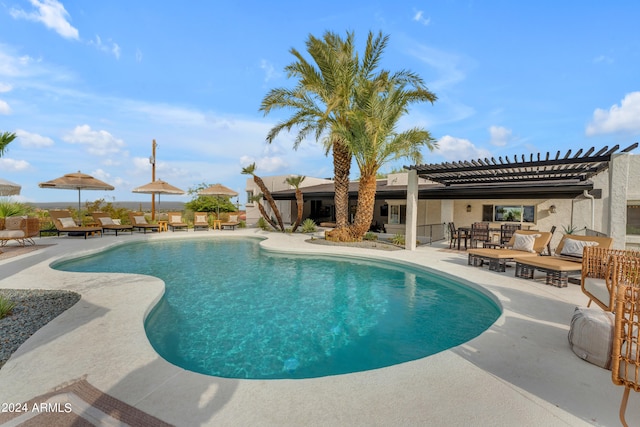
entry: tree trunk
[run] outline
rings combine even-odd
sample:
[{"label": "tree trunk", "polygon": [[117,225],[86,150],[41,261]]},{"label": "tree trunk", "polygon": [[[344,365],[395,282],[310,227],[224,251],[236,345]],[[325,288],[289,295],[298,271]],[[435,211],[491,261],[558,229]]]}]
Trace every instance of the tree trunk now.
[{"label": "tree trunk", "polygon": [[295,192],[296,197],[297,211],[297,218],[295,223],[292,229],[292,232],[295,232],[301,223],[302,220],[304,203],[302,191],[298,188],[296,188],[296,194]]},{"label": "tree trunk", "polygon": [[351,154],[347,147],[339,140],[335,140],[333,144],[334,175],[335,195],[334,200],[335,206],[336,224],[336,228],[340,229],[348,227],[349,209],[349,190],[351,158]]},{"label": "tree trunk", "polygon": [[361,176],[359,183],[357,207],[356,215],[354,220],[354,224],[350,227],[350,233],[352,238],[357,241],[362,240],[363,236],[369,231],[373,218],[375,204],[376,186],[376,173]]},{"label": "tree trunk", "polygon": [[258,206],[262,216],[276,231],[277,229],[277,224],[273,222],[271,218],[268,216],[266,211],[264,208],[264,207],[260,201],[258,201]]},{"label": "tree trunk", "polygon": [[[263,196],[267,201],[273,212],[276,218],[277,222],[280,227],[280,230],[284,232],[285,230],[282,219],[280,213],[270,192],[264,183],[264,182],[258,175],[253,175],[254,181],[258,187],[262,190]],[[278,230],[278,228],[276,225],[275,229]]]}]

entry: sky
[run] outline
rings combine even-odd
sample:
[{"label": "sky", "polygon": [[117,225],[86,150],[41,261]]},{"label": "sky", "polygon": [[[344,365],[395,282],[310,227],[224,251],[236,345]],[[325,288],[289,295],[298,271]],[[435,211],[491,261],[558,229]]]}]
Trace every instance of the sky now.
[{"label": "sky", "polygon": [[[283,132],[269,145],[265,140],[270,129],[292,112],[283,109],[266,115],[259,111],[261,101],[272,88],[294,86],[283,69],[294,60],[290,48],[304,53],[308,35],[320,37],[327,31],[355,34],[358,50],[362,52],[369,31],[390,36],[380,67],[393,71],[409,70],[419,74],[439,100],[413,106],[399,124],[398,131],[417,126],[429,130],[438,143],[438,149],[422,151],[425,164],[552,152],[616,146],[625,148],[640,139],[640,37],[637,31],[640,1],[558,1],[515,2],[507,0],[471,1],[329,1],[310,3],[296,1],[192,2],[187,4],[141,0],[135,1],[0,0],[0,132],[16,132],[17,136],[0,159],[0,177],[23,185],[21,195],[11,199],[26,202],[77,201],[72,191],[39,188],[37,184],[79,170],[115,186],[115,191],[83,191],[83,201],[148,201],[149,195],[131,193],[132,188],[151,182],[151,141],[157,140],[156,177],[185,190],[204,184],[222,183],[238,192],[243,204],[247,176],[240,173],[243,167],[255,162],[259,176],[292,174],[326,178],[333,176],[332,160],[314,139],[305,140],[297,150],[292,149],[296,133]],[[395,171],[412,162],[400,159],[382,166],[381,172]],[[191,195],[162,197],[187,202]],[[359,176],[354,165],[351,178]]]}]

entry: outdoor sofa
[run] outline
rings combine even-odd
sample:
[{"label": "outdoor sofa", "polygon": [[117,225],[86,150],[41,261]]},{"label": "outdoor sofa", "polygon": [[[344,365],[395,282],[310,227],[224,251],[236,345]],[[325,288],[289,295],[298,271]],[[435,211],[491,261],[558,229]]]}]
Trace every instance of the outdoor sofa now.
[{"label": "outdoor sofa", "polygon": [[34,245],[35,243],[32,238],[39,233],[39,218],[31,218],[24,216],[14,216],[12,217],[0,218],[0,246],[4,246],[13,239],[22,246],[28,243]]},{"label": "outdoor sofa", "polygon": [[511,262],[517,257],[521,258],[538,257],[545,248],[551,238],[551,233],[538,231],[524,230],[516,230],[506,244],[504,248],[472,248],[468,250],[468,265],[481,266],[486,262],[489,264],[489,270],[503,272],[506,270],[506,263]]},{"label": "outdoor sofa", "polygon": [[591,236],[583,236],[570,234],[563,236],[556,249],[554,255],[542,257],[517,257],[513,259],[516,263],[515,276],[521,278],[532,279],[536,270],[546,273],[546,284],[565,288],[568,284],[568,278],[569,274],[581,274],[582,270],[583,251],[585,246],[596,246],[607,249],[612,247],[613,239],[609,237]]},{"label": "outdoor sofa", "polygon": [[67,210],[50,210],[49,214],[53,221],[58,237],[62,233],[66,233],[68,236],[81,235],[86,239],[88,235],[94,236],[97,232],[102,238],[102,228],[93,226],[78,226],[72,217],[71,213]]}]

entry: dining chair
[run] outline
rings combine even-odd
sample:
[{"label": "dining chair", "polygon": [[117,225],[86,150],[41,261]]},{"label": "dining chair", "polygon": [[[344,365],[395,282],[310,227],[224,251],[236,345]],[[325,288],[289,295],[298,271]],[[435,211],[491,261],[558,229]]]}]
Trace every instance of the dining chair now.
[{"label": "dining chair", "polygon": [[521,224],[510,224],[501,224],[500,233],[500,246],[503,247],[510,241],[514,233],[522,228]]},{"label": "dining chair", "polygon": [[477,247],[477,242],[490,242],[489,223],[482,222],[472,223],[471,232],[471,247]]},{"label": "dining chair", "polygon": [[448,225],[449,229],[450,245],[450,249],[453,247],[451,246],[456,244],[454,243],[460,238],[458,230],[457,231],[453,222],[449,222]]}]

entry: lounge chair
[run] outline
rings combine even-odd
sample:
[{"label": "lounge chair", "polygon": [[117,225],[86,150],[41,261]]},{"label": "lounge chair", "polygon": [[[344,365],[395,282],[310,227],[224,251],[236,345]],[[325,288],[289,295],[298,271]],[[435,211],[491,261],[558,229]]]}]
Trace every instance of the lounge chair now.
[{"label": "lounge chair", "polygon": [[134,229],[138,229],[138,231],[143,230],[146,235],[147,230],[154,231],[159,231],[159,225],[153,224],[148,223],[143,213],[141,212],[129,212],[129,216],[131,224]]},{"label": "lounge chair", "polygon": [[20,216],[16,216],[12,217],[0,218],[0,246],[5,246],[9,241],[14,240],[19,243],[20,246],[25,246],[27,243],[32,245],[36,244],[31,237],[38,235],[40,223],[38,218],[31,218]]},{"label": "lounge chair", "polygon": [[613,239],[609,237],[587,236],[571,235],[564,235],[558,245],[553,256],[537,257],[520,257],[514,258],[516,265],[515,276],[522,278],[532,279],[535,271],[538,270],[546,273],[546,284],[565,288],[568,284],[568,278],[569,274],[581,274],[582,270],[582,259],[584,246],[597,246],[602,248],[609,249],[613,243]]},{"label": "lounge chair", "polygon": [[102,238],[102,228],[93,226],[78,226],[73,219],[70,212],[67,210],[50,210],[49,214],[53,220],[54,225],[58,236],[62,233],[67,233],[67,235],[83,235],[85,240],[88,235],[94,236],[97,232]]},{"label": "lounge chair", "polygon": [[99,223],[102,228],[102,232],[104,233],[107,231],[114,231],[117,237],[119,231],[129,231],[133,234],[133,225],[124,225],[116,223],[110,216],[108,213],[102,212],[93,212],[91,215],[97,223]]},{"label": "lounge chair", "polygon": [[228,220],[221,223],[221,225],[222,229],[227,228],[227,227],[232,229],[235,230],[235,227],[239,225],[240,223],[238,220],[238,215],[230,215]]},{"label": "lounge chair", "polygon": [[168,212],[168,225],[173,232],[177,229],[181,230],[188,231],[188,224],[183,221],[181,212]]},{"label": "lounge chair", "polygon": [[194,222],[193,226],[195,232],[199,229],[209,230],[208,215],[208,213],[204,212],[196,212],[194,215]]},{"label": "lounge chair", "polygon": [[511,262],[516,258],[523,258],[538,257],[545,248],[548,242],[551,238],[551,233],[545,232],[526,230],[516,230],[508,241],[504,248],[472,248],[468,250],[468,265],[482,266],[486,260],[489,265],[489,270],[504,272],[506,269],[506,263]]},{"label": "lounge chair", "polygon": [[614,311],[615,303],[615,296],[618,283],[623,283],[628,272],[624,269],[634,263],[614,262],[621,257],[629,257],[636,260],[636,265],[640,265],[640,252],[636,251],[626,250],[607,249],[596,246],[584,247],[584,253],[582,262],[581,289],[589,299],[588,306],[593,302],[605,311]]},{"label": "lounge chair", "polygon": [[621,385],[625,387],[620,407],[619,415],[622,425],[626,426],[625,413],[630,390],[640,391],[640,267],[639,258],[619,256],[614,258],[614,262],[618,271],[624,271],[623,279],[618,285],[616,290],[614,327],[613,342],[611,356],[612,381],[616,385]]}]

